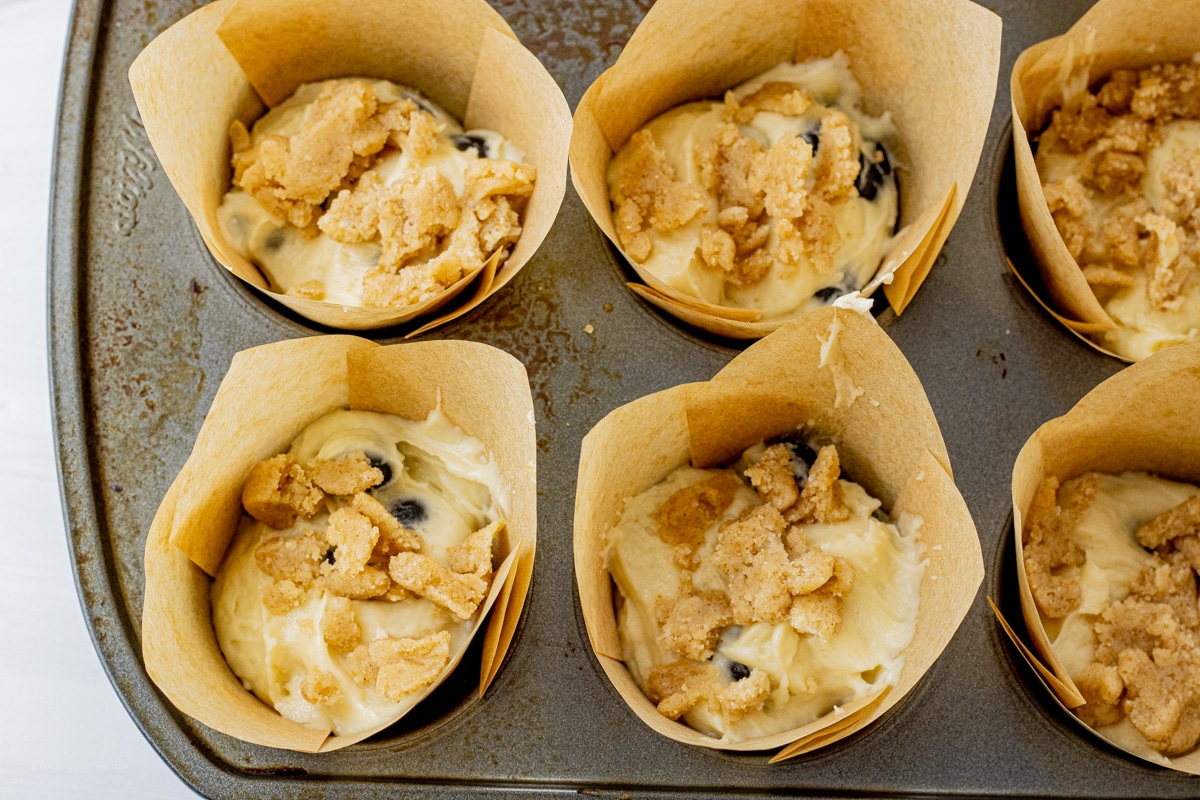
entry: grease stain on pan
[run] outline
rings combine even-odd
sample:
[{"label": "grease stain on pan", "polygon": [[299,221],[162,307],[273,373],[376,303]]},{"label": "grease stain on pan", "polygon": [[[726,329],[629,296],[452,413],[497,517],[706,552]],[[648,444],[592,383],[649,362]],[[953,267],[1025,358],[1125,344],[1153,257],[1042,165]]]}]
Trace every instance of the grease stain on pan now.
[{"label": "grease stain on pan", "polygon": [[107,533],[111,540],[117,576],[135,627],[139,629],[142,598],[141,559],[145,536],[143,520],[153,510],[179,464],[167,460],[179,441],[192,441],[199,423],[197,404],[206,380],[200,364],[201,332],[200,315],[208,288],[193,278],[173,280],[133,265],[134,278],[123,285],[108,285],[97,301],[87,328],[91,346],[88,366],[93,412],[99,421],[92,431],[99,483],[124,489],[106,494]]}]

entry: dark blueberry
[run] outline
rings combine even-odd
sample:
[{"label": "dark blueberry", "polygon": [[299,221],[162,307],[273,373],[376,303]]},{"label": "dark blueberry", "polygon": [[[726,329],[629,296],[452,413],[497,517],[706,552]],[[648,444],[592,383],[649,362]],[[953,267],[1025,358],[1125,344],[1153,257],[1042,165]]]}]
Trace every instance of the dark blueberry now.
[{"label": "dark blueberry", "polygon": [[367,456],[371,466],[381,471],[383,476],[381,483],[377,485],[377,488],[387,485],[390,481],[392,476],[392,469],[385,459],[369,454]]},{"label": "dark blueberry", "polygon": [[747,665],[732,660],[729,667],[730,673],[734,680],[737,681],[749,677],[751,670]]},{"label": "dark blueberry", "polygon": [[891,173],[891,164],[885,149],[881,144],[875,143],[876,152],[883,158],[878,162],[873,159],[869,159],[860,152],[860,171],[856,183],[856,187],[860,196],[869,201],[874,200],[886,176]]},{"label": "dark blueberry", "polygon": [[478,157],[483,158],[488,156],[488,149],[486,140],[480,136],[469,134],[459,134],[451,137],[453,143],[457,150],[464,152],[469,149],[474,149]]},{"label": "dark blueberry", "polygon": [[405,527],[411,527],[425,520],[427,516],[427,510],[419,500],[413,499],[406,499],[396,501],[389,505],[389,512]]},{"label": "dark blueberry", "polygon": [[274,251],[279,249],[285,241],[286,236],[285,229],[281,228],[276,228],[267,235],[263,243],[263,248],[268,251]]},{"label": "dark blueberry", "polygon": [[799,432],[792,432],[768,441],[768,444],[783,444],[788,450],[791,456],[791,463],[793,474],[799,488],[803,488],[806,482],[809,469],[816,459],[817,455],[816,451],[800,436]]},{"label": "dark blueberry", "polygon": [[814,293],[813,297],[820,302],[827,305],[832,303],[836,299],[841,296],[841,291],[839,287],[833,286],[823,288]]},{"label": "dark blueberry", "polygon": [[330,547],[325,554],[324,561],[330,564],[335,564],[335,548]]},{"label": "dark blueberry", "polygon": [[819,130],[816,128],[798,134],[798,136],[806,141],[811,146],[814,156],[817,152],[819,144]]}]

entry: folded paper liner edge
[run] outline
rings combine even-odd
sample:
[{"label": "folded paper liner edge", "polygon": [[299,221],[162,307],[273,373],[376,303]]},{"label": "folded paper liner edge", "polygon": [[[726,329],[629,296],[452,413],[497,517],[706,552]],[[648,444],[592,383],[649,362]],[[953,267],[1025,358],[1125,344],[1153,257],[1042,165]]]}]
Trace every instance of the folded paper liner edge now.
[{"label": "folded paper liner edge", "polygon": [[[642,279],[659,297],[639,291],[641,297],[707,331],[742,339],[759,337],[783,324],[729,321],[695,309],[696,301],[665,285],[622,252],[612,222],[605,175],[615,151],[650,118],[684,102],[713,97],[785,60],[805,61],[846,51],[870,112],[892,111],[902,140],[894,159],[904,165],[916,158],[901,194],[901,220],[911,232],[892,248],[918,250],[912,239],[930,243],[923,256],[903,260],[896,277],[909,291],[887,293],[894,310],[901,314],[924,279],[965,203],[965,190],[952,197],[942,229],[925,212],[932,207],[941,208],[952,185],[971,187],[990,121],[1000,57],[1000,17],[969,1],[902,0],[896,3],[826,0],[717,0],[701,4],[691,0],[661,0],[652,7],[615,63],[588,88],[576,109],[570,154],[572,183],[596,223]],[[973,41],[971,54],[959,52],[957,42]],[[688,41],[686,53],[670,43]],[[927,220],[925,229],[913,227],[918,219]],[[953,60],[954,68],[947,68],[940,59]]]},{"label": "folded paper liner edge", "polygon": [[1050,214],[1033,154],[1030,137],[1039,133],[1047,124],[1051,112],[1084,88],[1090,87],[1117,68],[1141,68],[1157,63],[1190,60],[1200,49],[1200,7],[1189,0],[1100,0],[1064,34],[1030,46],[1017,57],[1010,80],[1013,120],[1012,128],[1019,212],[1027,240],[1062,322],[1075,332],[1080,323],[1108,329],[1116,327],[1083,276],[1081,268],[1069,252]]},{"label": "folded paper liner edge", "polygon": [[[250,126],[265,108],[248,75],[272,102],[287,96],[304,80],[356,76],[390,79],[422,89],[469,127],[495,128],[522,148],[538,170],[537,182],[523,214],[523,234],[494,280],[425,325],[424,330],[459,317],[503,287],[526,263],[544,239],[556,217],[565,192],[571,112],[552,77],[518,41],[502,17],[481,0],[404,0],[411,14],[373,14],[378,3],[347,0],[218,0],[175,23],[143,50],[130,67],[129,78],[146,133],[167,176],[190,213],[212,255],[230,271],[270,297],[315,322],[346,330],[363,330],[405,323],[451,304],[471,282],[469,275],[427,302],[399,308],[364,308],[292,297],[269,291],[260,270],[232,247],[221,232],[215,213],[230,184],[228,126],[235,117]],[[444,23],[449,14],[458,14],[454,25]],[[340,47],[342,41],[355,41],[359,47]]]},{"label": "folded paper liner edge", "polygon": [[[1146,471],[1177,480],[1200,484],[1200,429],[1188,422],[1200,415],[1200,340],[1177,345],[1123,369],[1093,389],[1065,414],[1043,424],[1030,437],[1019,452],[1013,468],[1012,483],[1014,548],[1022,615],[1031,640],[1031,652],[1026,653],[1024,643],[1017,644],[1023,655],[1033,658],[1036,673],[1048,673],[1054,679],[1042,678],[1058,703],[1068,709],[1082,704],[1082,696],[1051,646],[1031,592],[1024,567],[1022,535],[1026,516],[1042,478],[1054,475],[1061,483],[1090,471],[1112,474],[1128,471]],[[1177,758],[1149,757],[1107,740],[1111,745],[1142,760],[1192,774],[1200,774],[1200,748]],[[1089,732],[1103,739],[1104,735],[1078,721]],[[1002,627],[1016,640],[1006,620],[1001,620]]]},{"label": "folded paper liner edge", "polygon": [[[577,584],[591,647],[607,676],[636,715],[657,732],[682,743],[724,750],[760,750],[782,747],[822,733],[845,718],[835,714],[799,729],[737,743],[721,742],[662,716],[637,686],[623,662],[613,609],[611,579],[604,565],[605,537],[617,520],[623,501],[658,483],[673,469],[689,461],[702,468],[730,462],[749,445],[802,425],[837,439],[845,473],[890,507],[894,518],[919,517],[928,563],[922,582],[919,618],[896,684],[867,714],[828,739],[833,742],[868,724],[901,700],[937,659],[970,607],[984,576],[982,553],[971,516],[950,475],[946,448],[919,380],[899,350],[871,319],[845,309],[827,308],[803,316],[745,350],[708,382],[686,384],[643,397],[611,412],[583,437],[575,509],[574,555]],[[819,366],[821,346],[831,330],[840,340],[845,371],[864,391],[848,408],[837,409],[832,365]],[[606,454],[632,452],[640,456],[615,463]]]},{"label": "folded paper liner edge", "polygon": [[[438,404],[450,420],[481,441],[497,463],[508,493],[508,520],[496,546],[501,565],[496,569],[486,604],[479,612],[470,638],[476,635],[490,605],[503,595],[505,601],[489,619],[480,673],[482,693],[503,660],[528,594],[536,542],[536,446],[532,398],[525,369],[515,358],[485,344],[457,341],[434,341],[385,346],[345,334],[282,341],[237,353],[216,394],[191,454],[155,516],[146,545],[146,584],[143,617],[143,655],[149,675],[177,708],[216,730],[253,743],[308,752],[333,750],[360,740],[400,719],[352,736],[331,736],[285,719],[242,687],[222,657],[212,629],[209,576],[216,572],[241,517],[241,485],[251,465],[285,450],[303,427],[330,410],[347,407],[422,419]],[[443,675],[462,657],[463,646]]]}]

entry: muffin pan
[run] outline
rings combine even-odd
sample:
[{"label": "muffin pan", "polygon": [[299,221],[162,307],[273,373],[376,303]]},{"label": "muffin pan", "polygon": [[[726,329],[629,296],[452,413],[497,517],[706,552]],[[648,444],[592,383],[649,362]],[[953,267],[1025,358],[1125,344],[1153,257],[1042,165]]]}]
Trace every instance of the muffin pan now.
[{"label": "muffin pan", "polygon": [[[920,376],[945,438],[956,480],[975,519],[988,573],[965,622],[941,657],[907,698],[876,724],[830,747],[779,765],[767,765],[769,754],[718,753],[671,742],[642,725],[611,687],[589,649],[572,571],[571,524],[580,440],[605,413],[644,394],[713,376],[738,350],[688,329],[644,304],[623,285],[629,276],[572,191],[540,251],[513,282],[478,309],[426,337],[471,339],[498,346],[523,360],[530,374],[538,425],[539,549],[530,602],[507,659],[485,698],[473,696],[477,651],[418,709],[383,734],[334,754],[306,755],[248,745],[206,728],[176,711],[150,684],[139,657],[143,551],[153,513],[186,458],[231,356],[247,346],[325,332],[264,301],[213,261],[157,163],[137,118],[126,75],[130,62],[155,35],[195,7],[196,3],[78,0],[69,42],[59,116],[50,241],[49,339],[59,459],[71,551],[84,615],[113,686],[148,739],[185,782],[209,798],[299,797],[500,796],[539,790],[567,796],[859,795],[884,796],[991,794],[1068,797],[1195,797],[1197,785],[1185,776],[1142,764],[1091,741],[1061,712],[997,627],[984,595],[994,595],[1011,621],[1019,620],[1012,560],[1010,476],[1015,456],[1029,435],[1123,365],[1084,346],[1043,311],[1008,271],[1006,252],[1022,265],[1020,225],[1005,169],[1010,149],[1008,78],[1015,56],[1030,44],[1066,30],[1089,2],[988,1],[1005,19],[1000,82],[983,156],[965,208],[924,286],[900,319],[885,311],[878,319]],[[644,12],[644,1],[505,0],[496,7],[558,80],[571,104],[615,57]],[[405,329],[377,332],[380,342],[399,341]]]}]

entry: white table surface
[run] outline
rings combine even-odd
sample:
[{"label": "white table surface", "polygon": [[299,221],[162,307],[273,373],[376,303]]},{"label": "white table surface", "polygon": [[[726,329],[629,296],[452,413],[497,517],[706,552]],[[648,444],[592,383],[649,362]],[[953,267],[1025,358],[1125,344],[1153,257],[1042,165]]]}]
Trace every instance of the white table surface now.
[{"label": "white table surface", "polygon": [[0,504],[10,515],[0,527],[0,743],[0,798],[27,800],[50,798],[196,798],[159,758],[127,714],[104,674],[85,627],[68,554],[57,481],[49,401],[46,344],[46,236],[53,135],[62,59],[71,8],[71,0],[0,0],[0,205],[0,271],[5,289],[0,295]]}]

